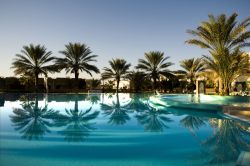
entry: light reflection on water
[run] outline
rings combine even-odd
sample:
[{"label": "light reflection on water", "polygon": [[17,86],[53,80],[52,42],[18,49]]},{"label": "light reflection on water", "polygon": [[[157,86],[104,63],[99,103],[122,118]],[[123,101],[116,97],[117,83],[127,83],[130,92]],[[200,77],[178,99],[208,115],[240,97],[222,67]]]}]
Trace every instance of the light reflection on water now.
[{"label": "light reflection on water", "polygon": [[31,165],[35,163],[55,165],[83,164],[88,165],[135,165],[180,165],[235,165],[238,157],[241,151],[250,151],[250,140],[249,125],[244,123],[236,122],[230,119],[225,119],[215,112],[185,109],[164,108],[150,105],[148,101],[150,94],[86,94],[76,95],[72,94],[68,95],[63,94],[39,95],[20,95],[12,96],[9,94],[0,99],[4,99],[4,104],[1,108],[0,117],[1,122],[0,131],[0,164],[14,165],[28,158],[31,162],[23,165]]}]

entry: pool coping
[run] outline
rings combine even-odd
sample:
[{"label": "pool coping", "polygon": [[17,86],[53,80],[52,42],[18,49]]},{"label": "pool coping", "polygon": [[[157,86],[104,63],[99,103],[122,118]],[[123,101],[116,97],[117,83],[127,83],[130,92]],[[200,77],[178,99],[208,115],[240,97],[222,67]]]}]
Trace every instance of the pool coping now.
[{"label": "pool coping", "polygon": [[[195,103],[190,102],[180,101],[172,99],[167,98],[167,102],[161,95],[156,95],[151,98],[151,102],[155,103],[153,104],[158,104],[167,107],[171,107],[185,109],[208,110],[207,111],[217,112],[223,117],[236,120],[250,124],[250,107],[243,105],[244,106],[226,105],[215,104],[205,103],[199,103],[193,102]],[[246,115],[242,114],[239,113],[243,111],[248,113]]]},{"label": "pool coping", "polygon": [[[222,113],[228,117],[248,123],[250,123],[250,107],[240,106],[223,106],[222,109]],[[243,114],[241,113],[242,111],[243,113]]]}]

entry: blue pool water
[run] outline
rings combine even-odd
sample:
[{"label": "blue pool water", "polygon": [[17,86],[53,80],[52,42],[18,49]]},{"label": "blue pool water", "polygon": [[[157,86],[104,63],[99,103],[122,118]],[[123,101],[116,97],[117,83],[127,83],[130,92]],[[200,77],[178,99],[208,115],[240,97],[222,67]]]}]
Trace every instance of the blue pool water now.
[{"label": "blue pool water", "polygon": [[228,96],[208,95],[199,95],[197,96],[193,94],[164,94],[166,95],[161,95],[151,96],[150,98],[150,102],[159,105],[170,107],[182,108],[189,109],[196,109],[214,111],[214,110],[218,111],[223,109],[224,106],[234,106],[239,107],[237,106],[244,107],[250,107],[250,97],[246,96]]},{"label": "blue pool water", "polygon": [[150,94],[82,94],[76,95],[72,94],[28,95],[21,94],[17,95],[9,94],[2,94],[0,97],[0,166],[38,166],[42,165],[61,166],[70,165],[99,166],[173,166],[198,166],[209,165],[234,166],[239,156],[242,151],[250,151],[250,125],[239,121],[235,121],[231,119],[227,119],[215,110],[185,109],[159,106],[150,101]]}]

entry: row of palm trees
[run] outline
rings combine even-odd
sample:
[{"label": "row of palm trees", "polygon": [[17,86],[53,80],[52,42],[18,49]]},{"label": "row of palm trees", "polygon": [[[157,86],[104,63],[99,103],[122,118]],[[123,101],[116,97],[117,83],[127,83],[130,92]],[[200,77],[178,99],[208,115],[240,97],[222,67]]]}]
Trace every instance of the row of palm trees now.
[{"label": "row of palm trees", "polygon": [[[21,54],[16,54],[16,58],[14,60],[12,64],[12,68],[15,68],[14,73],[18,75],[29,76],[35,78],[35,82],[36,92],[38,89],[38,81],[39,75],[43,75],[47,78],[48,73],[52,73],[59,72],[65,68],[66,73],[74,73],[76,82],[78,82],[79,74],[80,71],[84,71],[92,76],[91,72],[100,73],[99,69],[94,65],[91,64],[91,62],[95,62],[97,55],[92,55],[92,52],[88,46],[84,44],[78,43],[70,43],[65,46],[65,50],[59,52],[65,56],[62,58],[51,56],[52,52],[46,50],[45,46],[37,45],[30,44],[29,46],[24,46],[22,50],[21,49]],[[51,64],[52,61],[54,61],[54,64]]]},{"label": "row of palm trees", "polygon": [[[193,58],[181,61],[180,65],[184,70],[177,71],[177,73],[185,75],[187,79],[189,79],[191,84],[194,84],[196,78],[201,72],[208,71],[214,72],[220,81],[220,90],[221,94],[229,95],[230,85],[239,75],[249,70],[249,56],[242,51],[242,47],[250,46],[247,39],[250,39],[250,33],[247,29],[250,24],[250,17],[239,23],[236,20],[237,16],[236,12],[229,17],[226,17],[226,15],[222,14],[217,17],[210,15],[208,20],[201,23],[196,30],[188,30],[188,33],[195,37],[185,42],[208,50],[210,55],[205,55],[201,58]],[[45,46],[31,44],[28,46],[24,46],[21,54],[17,54],[12,64],[15,74],[20,75],[31,76],[35,78],[36,91],[38,88],[38,76],[42,74],[47,77],[48,73],[60,72],[61,70],[65,69],[66,73],[74,73],[76,82],[77,84],[78,80],[80,72],[85,72],[92,76],[92,73],[100,73],[100,70],[92,63],[96,61],[97,55],[93,55],[91,50],[87,45],[79,43],[70,43],[65,46],[65,50],[59,52],[65,57],[61,58],[51,56],[52,52],[46,50]],[[138,64],[136,67],[137,71],[129,72],[131,65],[130,63],[123,59],[112,59],[109,63],[110,67],[105,67],[101,75],[103,79],[114,79],[116,82],[116,91],[118,92],[120,80],[124,78],[133,78],[138,76],[152,80],[154,90],[157,89],[156,83],[162,76],[166,78],[174,76],[175,72],[168,71],[169,66],[173,65],[173,63],[166,61],[170,58],[164,55],[164,53],[159,51],[151,51],[146,53],[144,59],[139,59]],[[53,61],[54,64],[48,63]]]}]

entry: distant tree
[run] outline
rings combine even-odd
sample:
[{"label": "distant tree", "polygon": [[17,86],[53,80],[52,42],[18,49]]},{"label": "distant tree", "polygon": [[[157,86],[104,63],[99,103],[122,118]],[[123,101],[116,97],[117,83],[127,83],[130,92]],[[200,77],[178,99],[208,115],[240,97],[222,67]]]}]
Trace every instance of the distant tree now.
[{"label": "distant tree", "polygon": [[195,88],[195,81],[198,75],[205,70],[205,67],[203,62],[201,58],[196,58],[198,59],[192,58],[190,59],[186,59],[180,62],[180,66],[185,70],[181,70],[177,71],[179,75],[180,74],[182,74],[186,77],[185,78],[190,80],[188,87],[191,87],[189,88],[193,93],[193,91]]},{"label": "distant tree", "polygon": [[92,79],[91,84],[91,88],[94,89],[96,88],[101,84],[101,80],[96,79]]},{"label": "distant tree", "polygon": [[217,17],[210,15],[208,21],[203,21],[199,27],[195,30],[188,30],[188,33],[194,36],[195,38],[186,41],[186,43],[198,46],[205,49],[208,49],[211,56],[203,56],[207,68],[215,72],[219,77],[222,83],[224,89],[220,88],[222,94],[229,95],[229,91],[231,83],[237,76],[246,71],[249,67],[248,57],[242,53],[241,48],[245,47],[250,45],[248,41],[250,38],[250,31],[247,30],[250,24],[250,17],[246,18],[243,22],[237,23],[236,19],[238,15],[234,13],[228,17],[224,14],[222,14]]},{"label": "distant tree", "polygon": [[107,68],[106,66],[103,70],[105,71],[102,74],[102,79],[113,79],[115,80],[117,84],[116,85],[116,92],[118,92],[119,86],[119,85],[121,78],[127,77],[126,76],[126,75],[131,65],[131,64],[126,62],[126,60],[122,59],[112,59],[109,63],[111,68]]},{"label": "distant tree", "polygon": [[130,85],[133,89],[135,92],[139,92],[141,89],[142,91],[142,89],[145,84],[146,74],[143,72],[137,71],[133,71],[129,73],[128,73],[126,77],[130,80]]},{"label": "distant tree", "polygon": [[92,52],[88,46],[84,44],[78,43],[70,43],[64,46],[66,47],[64,51],[62,51],[58,52],[62,54],[66,57],[62,58],[57,58],[56,61],[55,66],[60,70],[65,69],[66,71],[66,73],[74,73],[75,75],[75,83],[78,88],[79,71],[83,71],[87,73],[91,76],[92,76],[92,73],[91,72],[99,73],[99,69],[94,65],[90,64],[92,62],[96,62],[96,59],[97,55],[92,55],[91,56]]},{"label": "distant tree", "polygon": [[112,80],[108,80],[103,86],[104,89],[108,90],[112,90],[114,85],[113,81]]},{"label": "distant tree", "polygon": [[149,78],[153,79],[153,89],[156,90],[156,86],[157,80],[161,79],[160,78],[160,76],[167,76],[172,75],[170,71],[167,68],[172,65],[174,64],[170,62],[166,62],[169,58],[168,56],[164,57],[164,53],[159,51],[150,51],[152,52],[145,53],[145,56],[146,60],[142,59],[139,59],[139,62],[136,68],[139,69],[140,69],[146,73]]},{"label": "distant tree", "polygon": [[205,69],[204,64],[201,58],[196,58],[198,59],[192,58],[191,59],[187,59],[180,62],[180,66],[185,70],[179,70],[179,72],[185,75],[187,79],[190,79],[190,82],[193,83],[195,82],[196,78],[200,72],[204,71]]},{"label": "distant tree", "polygon": [[49,65],[48,63],[54,60],[56,58],[51,56],[52,52],[50,51],[47,52],[47,49],[43,46],[39,45],[33,46],[35,45],[31,44],[28,46],[24,46],[22,51],[21,49],[21,54],[16,54],[16,57],[13,62],[11,68],[14,68],[14,73],[17,75],[27,75],[35,78],[35,90],[38,91],[38,83],[39,75],[44,74],[42,75],[47,76],[48,72],[53,72],[57,71],[54,65]]}]

